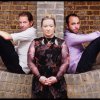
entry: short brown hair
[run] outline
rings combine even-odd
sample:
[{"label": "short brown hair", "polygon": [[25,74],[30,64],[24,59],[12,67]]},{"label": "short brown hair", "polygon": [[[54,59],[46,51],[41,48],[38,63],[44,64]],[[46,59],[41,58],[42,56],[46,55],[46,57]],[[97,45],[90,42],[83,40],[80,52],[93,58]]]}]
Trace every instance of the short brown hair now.
[{"label": "short brown hair", "polygon": [[27,11],[25,12],[26,11],[22,12],[19,14],[19,18],[21,16],[27,16],[29,21],[29,22],[33,21],[33,17],[31,13]]}]

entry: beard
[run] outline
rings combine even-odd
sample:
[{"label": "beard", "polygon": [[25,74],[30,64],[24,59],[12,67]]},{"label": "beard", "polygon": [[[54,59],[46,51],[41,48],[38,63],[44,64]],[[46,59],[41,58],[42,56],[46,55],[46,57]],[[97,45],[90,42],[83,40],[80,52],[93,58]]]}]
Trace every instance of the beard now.
[{"label": "beard", "polygon": [[70,32],[73,33],[78,33],[79,31],[79,29],[75,29],[73,30],[69,29]]}]

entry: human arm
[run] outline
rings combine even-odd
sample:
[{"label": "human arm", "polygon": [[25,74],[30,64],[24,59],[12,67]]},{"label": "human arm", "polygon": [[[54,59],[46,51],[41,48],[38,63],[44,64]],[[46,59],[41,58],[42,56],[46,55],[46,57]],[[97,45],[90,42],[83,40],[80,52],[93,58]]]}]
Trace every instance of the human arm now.
[{"label": "human arm", "polygon": [[68,31],[67,30],[64,34],[64,38],[66,43],[69,43],[69,45],[76,45],[81,43],[90,42],[100,36],[100,32],[98,31],[87,34],[78,34],[72,33]]},{"label": "human arm", "polygon": [[11,34],[11,35],[13,39],[13,41],[28,41],[32,40],[37,37],[36,33],[36,29],[32,27],[29,28],[24,31],[23,31],[16,33]]},{"label": "human arm", "polygon": [[0,31],[0,36],[1,36],[6,40],[20,41],[27,41],[31,39],[33,39],[37,37],[36,33],[36,29],[32,27],[29,28],[24,31],[23,31],[16,33],[12,33],[10,34],[4,31]]},{"label": "human arm", "polygon": [[4,38],[6,40],[12,40],[12,38],[11,34],[8,33],[4,31],[0,31],[0,36]]},{"label": "human arm", "polygon": [[69,64],[69,56],[68,49],[65,43],[65,41],[62,45],[62,65],[61,65],[57,74],[56,77],[58,81],[61,79],[66,72],[68,68]]},{"label": "human arm", "polygon": [[33,74],[33,76],[34,74],[36,78],[37,77],[40,82],[45,85],[45,80],[48,79],[44,76],[41,76],[38,69],[34,63],[33,62],[35,52],[34,43],[35,45],[34,39],[30,45],[28,52],[28,65],[31,70]]}]

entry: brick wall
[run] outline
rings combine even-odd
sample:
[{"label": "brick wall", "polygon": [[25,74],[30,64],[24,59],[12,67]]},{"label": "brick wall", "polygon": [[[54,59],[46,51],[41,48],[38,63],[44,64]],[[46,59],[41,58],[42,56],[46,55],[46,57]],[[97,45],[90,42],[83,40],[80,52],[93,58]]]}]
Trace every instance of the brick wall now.
[{"label": "brick wall", "polygon": [[[29,11],[33,14],[34,18],[34,21],[35,27],[38,26],[38,31],[40,32],[40,27],[39,18],[44,15],[43,14],[47,12],[54,14],[56,16],[57,26],[57,32],[62,33],[57,35],[62,37],[63,24],[64,24],[64,26],[66,26],[63,19],[64,19],[63,17],[70,13],[76,13],[80,16],[81,20],[81,31],[83,31],[87,33],[98,30],[100,31],[100,2],[98,1],[63,1],[65,2],[61,1],[60,2],[56,1],[43,1],[39,2],[35,1],[4,1],[6,2],[0,1],[0,30],[3,30],[9,32],[14,32],[18,31],[18,22],[17,17],[18,19],[18,14],[22,11]],[[38,34],[41,35],[39,32]],[[39,23],[38,25],[36,24]],[[65,27],[63,28],[65,29]],[[37,16],[38,15],[40,16]]]},{"label": "brick wall", "polygon": [[14,32],[18,31],[18,14],[23,11],[30,11],[32,14],[34,18],[34,22],[35,28],[37,23],[36,21],[37,15],[36,17],[37,13],[36,15],[37,11],[36,13],[37,6],[37,2],[33,1],[22,1],[24,2],[20,1],[4,1],[6,2],[0,1],[0,30],[3,30],[9,32]]},{"label": "brick wall", "polygon": [[81,31],[85,31],[83,32],[87,33],[98,30],[100,31],[100,2],[98,1],[65,1],[64,4],[64,11],[65,17],[67,14],[74,13],[75,13],[79,15],[81,20]]}]

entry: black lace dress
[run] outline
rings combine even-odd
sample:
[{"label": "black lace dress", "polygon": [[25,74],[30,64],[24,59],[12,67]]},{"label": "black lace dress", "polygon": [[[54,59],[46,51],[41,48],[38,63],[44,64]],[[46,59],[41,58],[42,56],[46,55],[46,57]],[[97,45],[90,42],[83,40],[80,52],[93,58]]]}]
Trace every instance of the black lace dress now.
[{"label": "black lace dress", "polygon": [[[51,40],[50,38],[50,42],[48,37],[48,39],[44,37],[42,37],[35,39],[35,55],[33,61],[33,62],[38,68],[40,75],[48,77],[52,76],[56,76],[62,63],[62,57],[61,52],[62,48],[61,46],[64,41],[61,39],[54,36]],[[64,78],[64,76],[60,75],[62,77],[58,77],[59,79],[60,80],[56,83],[50,86],[44,86],[40,83],[38,78],[34,76],[33,79],[32,88],[32,92],[36,94],[40,93],[44,91],[45,91],[45,95],[43,95],[42,95],[45,99],[45,96],[47,97],[47,92],[50,92],[52,96],[48,95],[51,96],[47,98],[50,98],[53,96],[53,98],[62,98],[66,97],[67,93],[66,92],[66,84]],[[48,42],[49,40],[49,44]]]}]

